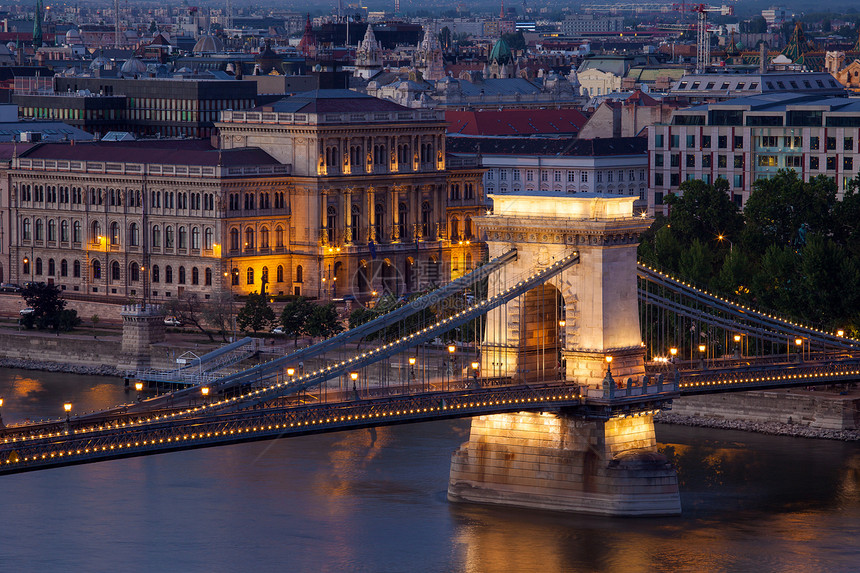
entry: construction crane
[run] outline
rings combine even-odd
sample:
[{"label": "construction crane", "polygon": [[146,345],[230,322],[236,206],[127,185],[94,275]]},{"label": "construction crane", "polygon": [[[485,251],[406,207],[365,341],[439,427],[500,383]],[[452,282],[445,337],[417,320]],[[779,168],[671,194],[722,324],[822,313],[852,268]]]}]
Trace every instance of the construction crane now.
[{"label": "construction crane", "polygon": [[697,13],[697,54],[696,73],[704,73],[706,67],[710,60],[710,38],[707,28],[707,16],[709,12],[715,12],[721,15],[733,15],[735,7],[726,5],[718,6],[713,6],[705,4],[685,4],[674,4],[673,9],[680,12],[692,12]]}]

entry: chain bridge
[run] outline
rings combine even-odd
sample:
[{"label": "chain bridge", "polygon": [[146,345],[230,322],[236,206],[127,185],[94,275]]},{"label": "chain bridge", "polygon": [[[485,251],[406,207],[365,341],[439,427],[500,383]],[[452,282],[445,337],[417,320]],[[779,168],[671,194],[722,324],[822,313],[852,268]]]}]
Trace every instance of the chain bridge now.
[{"label": "chain bridge", "polygon": [[680,512],[676,474],[656,449],[652,415],[683,395],[854,382],[860,377],[860,341],[745,306],[696,287],[635,261],[638,237],[651,221],[633,215],[632,198],[551,196],[494,196],[494,213],[475,220],[489,247],[489,261],[446,285],[326,340],[232,373],[225,373],[257,349],[252,339],[244,339],[201,357],[191,356],[181,368],[169,372],[140,371],[137,379],[148,384],[169,382],[187,387],[102,412],[4,428],[0,442],[0,475],[127,457],[283,437],[452,418],[473,418],[470,439],[453,454],[448,499],[616,515],[660,515]]}]

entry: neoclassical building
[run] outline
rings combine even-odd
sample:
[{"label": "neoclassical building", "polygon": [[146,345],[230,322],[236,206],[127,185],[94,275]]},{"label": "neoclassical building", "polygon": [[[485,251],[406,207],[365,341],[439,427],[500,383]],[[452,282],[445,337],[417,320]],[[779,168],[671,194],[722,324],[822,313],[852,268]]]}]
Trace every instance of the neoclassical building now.
[{"label": "neoclassical building", "polygon": [[444,115],[436,111],[411,109],[350,90],[320,90],[304,93],[246,112],[224,112],[218,125],[223,149],[257,147],[291,168],[291,188],[289,202],[293,219],[290,238],[293,293],[322,298],[337,298],[349,295],[361,297],[375,291],[412,292],[461,274],[479,261],[482,247],[475,238],[471,218],[487,209],[481,183],[483,172],[477,161],[461,157],[449,165],[446,160]]},{"label": "neoclassical building", "polygon": [[7,280],[21,284],[29,281],[48,282],[74,293],[130,299],[164,299],[195,290],[206,296],[223,287],[239,295],[264,289],[271,294],[294,294],[318,298],[369,297],[375,292],[409,293],[457,276],[481,261],[482,247],[470,219],[486,210],[480,163],[470,157],[446,158],[444,118],[436,111],[414,110],[348,90],[322,90],[298,95],[249,112],[227,111],[222,116],[219,147],[206,140],[150,140],[110,142],[38,144],[14,155],[8,169],[8,192],[0,206],[8,233],[0,234]]},{"label": "neoclassical building", "polygon": [[[9,175],[9,280],[21,284],[31,281],[57,284],[62,290],[84,294],[116,296],[131,299],[176,297],[187,289],[205,295],[234,283],[259,285],[260,277],[269,274],[270,290],[285,290],[282,252],[287,252],[290,220],[286,202],[289,184],[287,167],[259,149],[216,150],[204,140],[186,140],[83,143],[51,143],[35,146],[12,159]],[[246,272],[244,277],[231,276],[224,257],[224,244],[237,239],[229,233],[241,219],[246,247],[236,261]]]}]

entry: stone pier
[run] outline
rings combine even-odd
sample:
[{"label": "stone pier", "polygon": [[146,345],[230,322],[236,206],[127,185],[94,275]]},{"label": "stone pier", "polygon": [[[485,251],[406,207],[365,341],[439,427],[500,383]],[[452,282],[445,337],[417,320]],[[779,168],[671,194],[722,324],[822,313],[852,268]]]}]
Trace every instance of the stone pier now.
[{"label": "stone pier", "polygon": [[131,371],[151,366],[151,344],[165,341],[165,327],[163,321],[164,317],[159,306],[153,305],[134,304],[123,306],[121,314],[123,320],[122,351],[119,361],[118,369]]},{"label": "stone pier", "polygon": [[[511,378],[524,383],[555,382],[561,377],[578,384],[584,400],[599,400],[601,407],[611,410],[617,394],[604,386],[610,364],[616,381],[640,384],[645,371],[638,310],[636,254],[640,234],[651,221],[633,214],[634,198],[582,194],[567,196],[538,192],[493,196],[494,214],[472,219],[486,237],[491,258],[516,247],[518,259],[490,278],[488,293],[492,296],[558,260],[577,252],[580,262],[508,304],[488,313],[482,369],[487,375]],[[470,439],[453,455],[448,493],[451,500],[608,515],[671,515],[680,513],[677,475],[657,450],[651,414],[588,421],[561,413],[519,413],[473,418]],[[625,391],[635,396],[635,387]]]},{"label": "stone pier", "polygon": [[648,414],[602,421],[593,421],[547,413],[518,413],[477,417],[472,422],[470,439],[453,454],[448,491],[448,500],[613,516],[677,515],[681,512],[677,475],[664,456],[657,452],[652,415]]}]

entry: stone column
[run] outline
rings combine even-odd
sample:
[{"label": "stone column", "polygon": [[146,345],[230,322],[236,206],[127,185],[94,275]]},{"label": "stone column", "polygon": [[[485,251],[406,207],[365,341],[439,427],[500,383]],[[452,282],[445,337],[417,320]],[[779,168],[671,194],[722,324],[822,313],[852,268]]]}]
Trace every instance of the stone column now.
[{"label": "stone column", "polygon": [[320,227],[317,231],[319,238],[319,244],[324,246],[328,244],[327,224],[328,218],[328,199],[329,191],[326,189],[321,192],[319,202],[320,200],[320,214],[321,218]]},{"label": "stone column", "polygon": [[520,412],[515,414],[490,415],[473,418],[469,440],[453,454],[448,489],[448,499],[457,502],[471,502],[612,516],[680,515],[681,509],[676,471],[657,450],[652,414],[602,420],[589,420],[557,414]]},{"label": "stone column", "polygon": [[136,370],[151,367],[150,345],[165,341],[165,328],[161,311],[157,305],[124,305],[121,312],[123,323],[121,354],[118,370]]},{"label": "stone column", "polygon": [[342,194],[342,203],[344,207],[344,244],[350,244],[357,240],[357,237],[353,237],[351,214],[352,208],[352,189],[345,189]]},{"label": "stone column", "polygon": [[401,239],[399,231],[399,201],[400,194],[399,187],[391,187],[390,191],[392,210],[392,215],[391,219],[392,223],[391,242],[400,242]]},{"label": "stone column", "polygon": [[376,215],[375,208],[375,189],[371,187],[365,190],[366,201],[367,225],[367,231],[366,236],[368,241],[378,242],[378,239],[375,234]]}]

